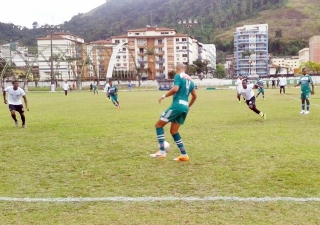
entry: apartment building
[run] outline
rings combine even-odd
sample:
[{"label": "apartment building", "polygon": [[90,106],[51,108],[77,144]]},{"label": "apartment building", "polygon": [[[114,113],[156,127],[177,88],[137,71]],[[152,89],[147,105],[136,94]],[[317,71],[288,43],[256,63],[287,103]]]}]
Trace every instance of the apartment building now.
[{"label": "apartment building", "polygon": [[202,44],[202,48],[204,52],[204,58],[206,61],[207,59],[209,63],[208,66],[213,68],[216,69],[216,48],[214,44]]},{"label": "apartment building", "polygon": [[49,33],[46,37],[38,38],[37,42],[39,54],[38,60],[40,80],[51,80],[51,66],[50,62],[51,56],[51,39],[52,41],[53,69],[54,76],[58,79],[67,80],[72,80],[76,79],[77,75],[81,75],[83,78],[87,72],[87,66],[84,66],[84,61],[87,57],[86,45],[83,38],[79,37],[68,32],[56,32],[51,35]]},{"label": "apartment building", "polygon": [[318,36],[314,36],[309,39],[309,53],[310,61],[311,61],[315,62],[320,63],[320,35],[316,35]]},{"label": "apartment building", "polygon": [[199,53],[201,53],[201,47],[195,38],[187,35],[179,33],[175,30],[170,28],[161,28],[148,26],[145,28],[136,29],[132,30],[128,30],[126,34],[112,37],[112,44],[116,45],[120,44],[124,44],[123,51],[119,52],[115,64],[115,70],[120,70],[135,71],[135,67],[141,68],[144,72],[143,76],[145,76],[149,79],[164,78],[168,78],[168,73],[175,70],[175,65],[180,62],[189,65],[199,58]]},{"label": "apartment building", "polygon": [[26,66],[26,60],[29,64],[29,61],[32,62],[32,56],[28,54],[28,48],[20,45],[19,44],[18,42],[11,42],[0,46],[0,57],[2,57],[6,62],[10,61],[14,63],[17,67],[22,67]]},{"label": "apartment building", "polygon": [[268,76],[268,24],[257,24],[255,25],[247,25],[240,27],[236,28],[236,32],[234,34],[234,56],[236,64],[235,70],[237,71],[237,76],[241,75],[244,76],[255,75]]},{"label": "apartment building", "polygon": [[274,58],[272,58],[272,64],[278,66],[285,68],[284,67],[288,68],[288,72],[291,73],[292,73],[297,69],[299,68],[300,64],[299,60],[299,56],[294,56],[292,57]]},{"label": "apartment building", "polygon": [[[112,42],[109,38],[108,40],[101,40],[90,42],[88,43],[87,48],[87,52],[90,59],[90,63],[88,66],[88,71],[87,76],[90,80],[97,79],[105,79],[106,77],[107,69],[109,65],[112,53],[113,53],[113,46]],[[124,48],[123,51],[126,51],[126,48]]]},{"label": "apartment building", "polygon": [[309,48],[305,48],[299,51],[299,64],[301,65],[302,63],[310,61],[309,50]]}]

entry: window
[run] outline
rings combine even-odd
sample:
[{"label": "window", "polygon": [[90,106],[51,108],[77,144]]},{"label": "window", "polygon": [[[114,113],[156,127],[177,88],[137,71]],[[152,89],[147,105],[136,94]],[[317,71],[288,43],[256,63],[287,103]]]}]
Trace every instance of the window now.
[{"label": "window", "polygon": [[179,50],[179,46],[178,47],[177,45],[176,50]]},{"label": "window", "polygon": [[182,46],[182,49],[187,49],[187,46]]},{"label": "window", "polygon": [[161,34],[169,34],[169,32],[161,32]]},{"label": "window", "polygon": [[179,42],[179,38],[176,38],[176,42]]},{"label": "window", "polygon": [[187,57],[187,54],[183,54],[182,57]]},{"label": "window", "polygon": [[117,63],[116,66],[119,67],[122,65],[119,63]]},{"label": "window", "polygon": [[123,56],[123,59],[126,59],[126,56]]},{"label": "window", "polygon": [[127,63],[124,63],[123,66],[126,67],[127,67]]},{"label": "window", "polygon": [[183,43],[184,42],[188,40],[186,38],[182,38]]},{"label": "window", "polygon": [[120,56],[116,56],[116,59],[120,59]]},{"label": "window", "polygon": [[144,49],[143,48],[139,48],[139,52],[142,53],[144,53]]},{"label": "window", "polygon": [[163,49],[161,48],[158,49],[159,52],[163,52]]},{"label": "window", "polygon": [[126,50],[126,48],[121,49],[125,52]]},{"label": "window", "polygon": [[141,33],[135,33],[135,35],[139,35]]},{"label": "window", "polygon": [[115,40],[115,43],[118,44],[121,42],[119,40]]}]

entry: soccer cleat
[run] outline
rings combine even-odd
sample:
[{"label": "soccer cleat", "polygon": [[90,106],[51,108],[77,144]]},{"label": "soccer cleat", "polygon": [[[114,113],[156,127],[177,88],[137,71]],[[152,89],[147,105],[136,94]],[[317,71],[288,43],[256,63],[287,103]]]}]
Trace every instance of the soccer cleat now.
[{"label": "soccer cleat", "polygon": [[180,155],[180,156],[174,159],[174,161],[189,161],[189,156],[187,155]]},{"label": "soccer cleat", "polygon": [[307,109],[304,114],[309,114],[310,113]]},{"label": "soccer cleat", "polygon": [[299,113],[301,114],[305,114],[305,110],[303,110]]},{"label": "soccer cleat", "polygon": [[26,125],[22,125],[22,129],[23,127],[24,129],[28,127]]},{"label": "soccer cleat", "polygon": [[157,151],[156,153],[152,154],[150,154],[150,157],[155,158],[165,158],[166,156],[166,152],[164,151],[159,151],[161,150]]},{"label": "soccer cleat", "polygon": [[18,127],[19,126],[18,121],[15,121],[15,126]]},{"label": "soccer cleat", "polygon": [[263,114],[262,119],[265,120],[266,120],[267,116],[266,118],[266,114]]}]

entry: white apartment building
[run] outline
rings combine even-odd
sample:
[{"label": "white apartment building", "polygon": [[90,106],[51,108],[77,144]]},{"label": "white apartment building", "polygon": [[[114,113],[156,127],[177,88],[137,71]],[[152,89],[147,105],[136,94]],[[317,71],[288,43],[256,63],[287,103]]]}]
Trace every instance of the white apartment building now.
[{"label": "white apartment building", "polygon": [[254,25],[246,25],[241,27],[237,27],[234,36],[234,55],[236,66],[237,76],[241,75],[244,76],[255,75],[268,76],[268,24],[256,24]]},{"label": "white apartment building", "polygon": [[302,64],[302,63],[310,61],[309,50],[309,48],[305,48],[299,51],[299,63]]},{"label": "white apartment building", "polygon": [[18,67],[23,67],[27,65],[27,62],[28,63],[32,64],[33,60],[32,56],[29,56],[28,53],[28,48],[23,46],[20,46],[18,42],[11,42],[0,46],[0,56],[8,62],[11,60],[12,64],[13,63]]},{"label": "white apartment building", "polygon": [[128,30],[126,34],[112,37],[112,44],[116,45],[121,44],[125,44],[126,48],[118,52],[115,64],[115,70],[121,70],[134,71],[136,66],[145,70],[145,75],[148,79],[163,78],[168,78],[168,73],[175,70],[175,65],[180,62],[182,63],[191,65],[193,61],[198,60],[201,47],[196,39],[186,34],[177,33],[176,30],[169,28],[161,28],[148,26],[145,28],[136,29],[132,30]]},{"label": "white apartment building", "polygon": [[84,56],[86,51],[85,50],[84,39],[82,38],[67,32],[55,32],[57,33],[52,33],[52,37],[49,33],[46,37],[36,39],[39,51],[39,55],[38,59],[40,80],[51,80],[51,66],[50,62],[51,56],[51,39],[52,41],[52,54],[54,59],[53,66],[53,70],[54,74],[58,79],[67,80],[75,79],[77,75],[81,74],[82,70],[82,64],[80,60],[85,58]]},{"label": "white apartment building", "polygon": [[204,59],[209,61],[209,62],[208,66],[213,68],[216,69],[216,48],[214,44],[202,44],[202,49],[204,50],[205,54]]}]

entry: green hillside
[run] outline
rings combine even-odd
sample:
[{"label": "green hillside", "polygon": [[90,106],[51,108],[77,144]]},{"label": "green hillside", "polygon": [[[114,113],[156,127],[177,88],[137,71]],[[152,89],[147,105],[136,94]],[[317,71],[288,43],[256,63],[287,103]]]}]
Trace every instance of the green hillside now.
[{"label": "green hillside", "polygon": [[[145,27],[147,25],[154,25],[174,28],[181,32],[185,32],[181,26],[180,28],[177,21],[190,18],[199,20],[199,25],[191,30],[191,34],[204,43],[215,43],[218,49],[225,52],[233,52],[233,33],[236,27],[246,24],[265,23],[269,23],[270,47],[270,52],[280,55],[292,55],[297,54],[298,50],[306,46],[310,36],[320,33],[320,4],[319,0],[196,0],[107,0],[104,4],[84,14],[79,14],[73,17],[70,21],[66,22],[62,25],[62,29],[82,37],[87,41],[91,41],[110,38],[111,36],[123,34],[129,29]],[[21,29],[13,28],[11,24],[0,24],[0,44],[10,40],[19,41],[26,45],[35,45],[35,38],[45,35],[45,31],[38,29]],[[275,36],[277,30],[277,38]]]}]

